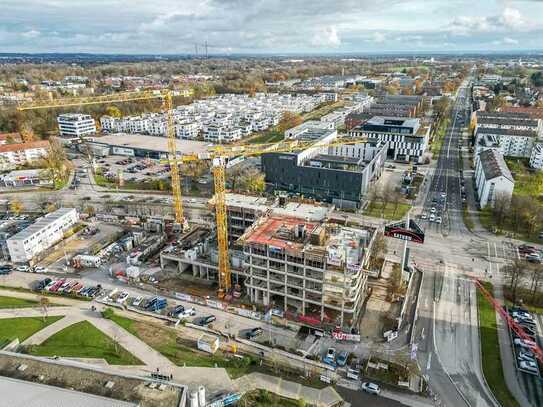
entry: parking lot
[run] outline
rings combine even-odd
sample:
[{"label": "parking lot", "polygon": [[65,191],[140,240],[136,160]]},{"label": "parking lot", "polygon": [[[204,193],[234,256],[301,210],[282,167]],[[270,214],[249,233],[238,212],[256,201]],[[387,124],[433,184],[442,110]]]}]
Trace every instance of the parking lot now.
[{"label": "parking lot", "polygon": [[108,156],[97,160],[97,167],[104,177],[112,181],[116,180],[119,174],[122,174],[124,181],[131,182],[144,182],[159,179],[169,180],[169,165],[165,164],[160,164],[159,160],[155,160],[146,158],[139,158],[119,156]]}]

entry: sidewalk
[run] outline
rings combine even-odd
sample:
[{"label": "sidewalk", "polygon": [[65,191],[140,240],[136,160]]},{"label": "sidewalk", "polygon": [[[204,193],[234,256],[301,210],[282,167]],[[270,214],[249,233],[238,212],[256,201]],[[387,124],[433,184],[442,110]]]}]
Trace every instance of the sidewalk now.
[{"label": "sidewalk", "polygon": [[334,388],[329,386],[322,389],[311,388],[297,383],[285,380],[281,378],[260,373],[251,373],[235,380],[234,382],[239,388],[242,393],[257,389],[264,389],[283,397],[296,400],[301,399],[312,405],[325,406],[332,406],[342,401],[341,396],[336,392]]}]

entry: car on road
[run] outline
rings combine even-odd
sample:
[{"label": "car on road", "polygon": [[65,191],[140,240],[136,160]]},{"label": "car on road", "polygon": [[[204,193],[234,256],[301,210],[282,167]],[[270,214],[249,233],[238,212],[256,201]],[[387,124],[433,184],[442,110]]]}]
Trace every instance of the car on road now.
[{"label": "car on road", "polygon": [[535,253],[531,253],[526,256],[526,260],[529,262],[534,263],[541,263],[542,261],[540,255]]},{"label": "car on road", "polygon": [[430,222],[434,222],[436,218],[435,214],[432,213],[430,216],[429,220]]},{"label": "car on road", "polygon": [[379,385],[376,384],[371,382],[363,382],[361,386],[362,390],[368,393],[376,395],[379,395],[381,390],[379,386]]},{"label": "car on road", "polygon": [[328,349],[323,361],[328,364],[335,364],[336,353],[336,349],[334,348],[330,348]]},{"label": "car on road", "polygon": [[31,269],[27,266],[18,266],[16,269],[16,271],[21,272],[27,272]]},{"label": "car on road", "polygon": [[432,214],[435,214],[437,210],[436,207],[432,207],[430,211]]},{"label": "car on road", "polygon": [[443,191],[440,195],[441,198],[446,198],[447,196],[448,195],[444,192]]},{"label": "car on road", "polygon": [[338,366],[342,367],[346,365],[349,356],[349,352],[345,351],[341,351],[338,355],[336,361]]},{"label": "car on road", "polygon": [[426,212],[422,213],[421,218],[421,219],[426,220],[428,217],[428,215]]},{"label": "car on road", "polygon": [[252,339],[262,334],[263,332],[262,328],[258,327],[256,328],[254,328],[249,331],[248,331],[246,335],[247,339]]},{"label": "car on road", "polygon": [[435,222],[439,224],[443,223],[442,222],[442,220],[441,216],[437,216],[439,217],[436,217]]},{"label": "car on road", "polygon": [[35,268],[34,266],[33,272],[38,273],[47,273],[48,271],[48,269],[44,267],[40,266],[36,266]]}]

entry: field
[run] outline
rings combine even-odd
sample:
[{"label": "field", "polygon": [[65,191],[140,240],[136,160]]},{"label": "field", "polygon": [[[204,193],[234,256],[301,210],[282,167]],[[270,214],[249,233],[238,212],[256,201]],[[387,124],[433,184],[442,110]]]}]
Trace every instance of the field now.
[{"label": "field", "polygon": [[38,306],[38,302],[36,301],[18,298],[4,296],[0,296],[0,309],[19,308],[31,307]]},{"label": "field", "polygon": [[61,319],[63,316],[53,316],[45,319],[45,323],[42,317],[12,318],[0,319],[0,346],[3,346],[8,343],[17,338],[22,342],[37,332],[49,325]]},{"label": "field", "polygon": [[116,365],[140,365],[143,363],[135,357],[87,321],[83,321],[68,327],[52,336],[40,345],[30,347],[27,351],[31,354],[39,356],[56,356],[80,358],[104,358],[109,364]]},{"label": "field", "polygon": [[[501,360],[495,311],[493,307],[478,290],[477,293],[477,298],[480,326],[480,337],[481,343],[483,372],[487,382],[492,392],[501,405],[506,406],[518,406],[518,404],[507,388],[504,377]],[[486,289],[492,294],[492,285],[489,283],[484,283]]]},{"label": "field", "polygon": [[379,218],[383,218],[389,220],[398,220],[404,217],[411,207],[411,205],[404,203],[400,203],[396,209],[394,203],[388,203],[383,211],[382,202],[377,202],[372,205],[370,205],[364,214],[368,216]]}]

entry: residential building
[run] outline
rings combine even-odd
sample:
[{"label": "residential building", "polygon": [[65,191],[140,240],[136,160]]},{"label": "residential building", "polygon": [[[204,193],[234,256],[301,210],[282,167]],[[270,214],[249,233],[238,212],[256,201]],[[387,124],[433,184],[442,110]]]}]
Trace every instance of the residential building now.
[{"label": "residential building", "polygon": [[332,130],[335,128],[333,123],[322,121],[310,120],[292,128],[285,130],[284,135],[285,139],[290,139],[302,137],[307,133],[317,129],[317,131],[324,130]]},{"label": "residential building", "polygon": [[535,169],[542,170],[543,168],[543,143],[536,143],[533,147],[531,153],[529,163],[530,167]]},{"label": "residential building", "polygon": [[414,118],[404,118],[380,116],[376,116],[357,127],[353,128],[348,134],[352,137],[357,137],[366,136],[371,141],[387,144],[387,154],[389,158],[399,161],[422,163],[424,158],[424,154],[428,147],[430,128],[426,128],[421,125],[420,119]]},{"label": "residential building", "polygon": [[357,327],[363,302],[366,297],[367,275],[365,269],[375,234],[375,228],[347,227],[331,223],[310,221],[301,218],[270,215],[259,219],[240,237],[238,244],[242,246],[245,258],[242,268],[246,276],[245,287],[252,302],[284,312],[287,317],[295,317],[300,321],[316,325],[340,326],[345,329]]},{"label": "residential building", "polygon": [[[386,157],[387,147],[387,142],[376,141],[365,143],[361,142],[344,149],[326,145],[336,139],[337,134],[331,133],[321,136],[318,147],[311,147],[299,152],[287,153],[267,153],[261,157],[262,167],[268,187],[273,190],[282,190],[292,194],[298,194],[321,201],[332,203],[338,207],[347,207],[352,208],[359,207],[363,198],[366,194],[371,183],[380,177]],[[348,149],[349,153],[344,155]]]},{"label": "residential building", "polygon": [[505,106],[501,108],[500,107],[500,112],[509,113],[525,113],[529,115],[532,119],[543,119],[543,108],[533,107],[521,107]]},{"label": "residential building", "polygon": [[94,120],[91,115],[72,113],[67,114],[62,114],[57,117],[60,137],[66,139],[80,139],[85,137],[94,135],[96,132],[96,125]]},{"label": "residential building", "polygon": [[476,190],[479,201],[480,207],[483,208],[487,206],[494,206],[496,199],[510,199],[512,195],[514,187],[514,180],[502,154],[496,149],[488,149],[479,153],[475,158],[475,178]]},{"label": "residential building", "polygon": [[60,241],[64,238],[64,233],[77,223],[79,219],[76,208],[61,208],[40,218],[33,224],[20,232],[11,237],[7,241],[7,245],[11,261],[15,263],[26,263],[31,262],[38,255]]},{"label": "residential building", "polygon": [[44,140],[25,143],[9,144],[0,144],[0,170],[5,170],[12,169],[18,166],[28,164],[46,156],[50,147],[49,141]]},{"label": "residential building", "polygon": [[482,136],[494,136],[498,141],[504,156],[509,157],[521,158],[524,157],[529,158],[534,144],[537,139],[537,133],[532,130],[517,130],[510,128],[480,127],[475,130],[475,135],[476,143]]}]

